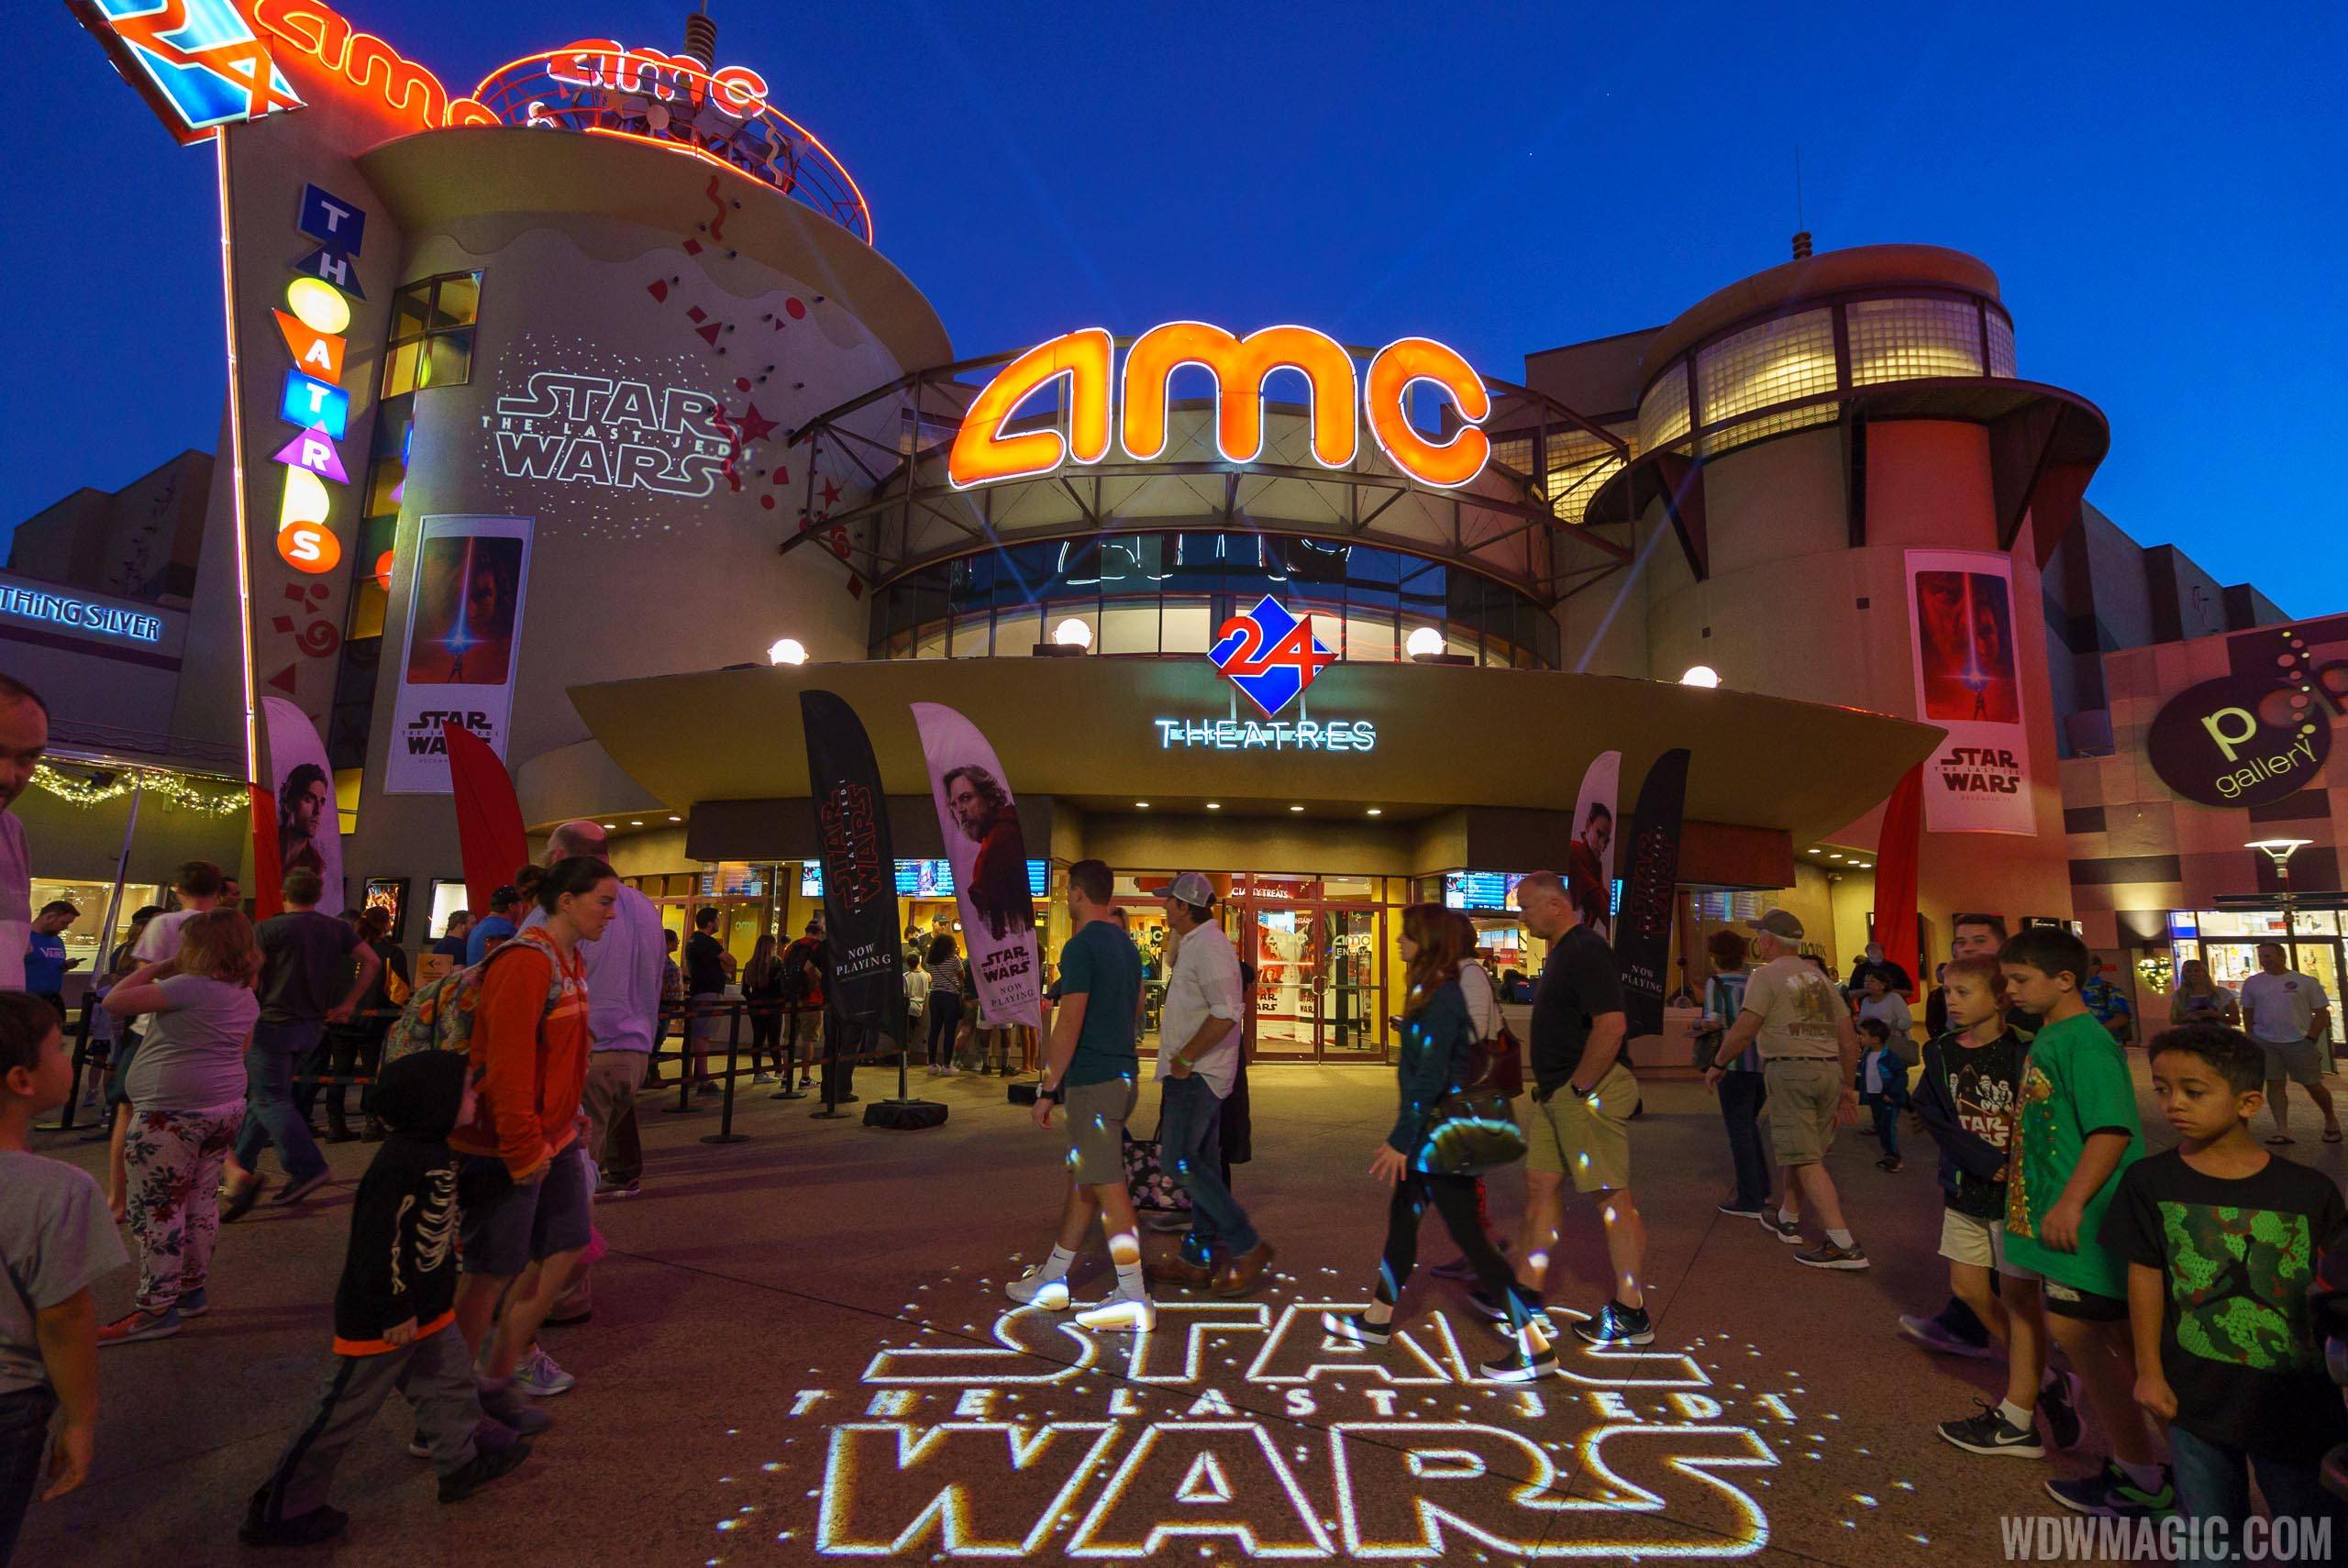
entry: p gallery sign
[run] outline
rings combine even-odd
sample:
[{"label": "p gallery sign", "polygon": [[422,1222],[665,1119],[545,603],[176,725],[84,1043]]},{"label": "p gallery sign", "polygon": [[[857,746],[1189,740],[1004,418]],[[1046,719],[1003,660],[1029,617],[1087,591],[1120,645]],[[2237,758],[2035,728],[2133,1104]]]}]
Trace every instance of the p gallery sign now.
[{"label": "p gallery sign", "polygon": [[2159,778],[2175,793],[2203,805],[2246,808],[2274,803],[2313,786],[2331,747],[2331,720],[2348,710],[2348,660],[2320,662],[2313,649],[2318,627],[2305,624],[2263,629],[2229,640],[2228,652],[2233,672],[2190,686],[2166,701],[2146,732],[2146,755]]}]

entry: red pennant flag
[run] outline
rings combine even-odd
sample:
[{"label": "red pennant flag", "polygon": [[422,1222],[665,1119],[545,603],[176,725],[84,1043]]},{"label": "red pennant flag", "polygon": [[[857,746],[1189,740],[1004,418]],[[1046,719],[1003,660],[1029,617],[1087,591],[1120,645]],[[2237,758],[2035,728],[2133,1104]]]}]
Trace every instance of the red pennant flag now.
[{"label": "red pennant flag", "polygon": [[278,819],[274,792],[266,786],[251,782],[249,787],[252,834],[253,874],[252,884],[256,919],[268,919],[282,912],[282,878],[279,852]]},{"label": "red pennant flag", "polygon": [[1925,979],[1918,939],[1918,892],[1922,812],[1922,764],[1905,774],[1886,802],[1875,864],[1875,936],[1883,945],[1887,960],[1899,966],[1917,982],[1908,995],[1912,1001],[1920,995]]},{"label": "red pennant flag", "polygon": [[485,741],[454,723],[444,723],[443,728],[469,906],[478,913],[486,913],[493,889],[512,881],[515,874],[529,858],[525,823],[513,783],[501,759]]}]

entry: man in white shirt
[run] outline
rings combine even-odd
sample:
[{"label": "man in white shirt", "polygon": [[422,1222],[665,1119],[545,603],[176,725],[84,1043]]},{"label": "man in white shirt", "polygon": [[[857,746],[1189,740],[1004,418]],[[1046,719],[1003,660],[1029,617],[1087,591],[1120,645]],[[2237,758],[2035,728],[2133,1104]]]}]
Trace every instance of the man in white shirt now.
[{"label": "man in white shirt", "polygon": [[2290,1143],[2286,1082],[2297,1082],[2305,1088],[2323,1116],[2325,1143],[2339,1143],[2342,1136],[2332,1096],[2321,1080],[2326,1056],[2320,1041],[2331,1032],[2331,1012],[2328,996],[2317,979],[2287,969],[2283,946],[2265,943],[2256,949],[2261,971],[2245,978],[2239,994],[2245,1032],[2257,1043],[2266,1060],[2266,1098],[2277,1129],[2265,1142],[2278,1145]]},{"label": "man in white shirt", "polygon": [[[1174,878],[1165,895],[1170,970],[1162,1008],[1157,1076],[1161,1084],[1160,1162],[1191,1195],[1193,1221],[1179,1258],[1158,1269],[1159,1277],[1194,1286],[1208,1285],[1219,1298],[1242,1298],[1257,1289],[1275,1251],[1262,1240],[1223,1179],[1220,1131],[1223,1104],[1235,1088],[1244,1033],[1241,966],[1229,938],[1213,918],[1213,888],[1204,876],[1190,871]],[[1223,1253],[1220,1267],[1213,1265],[1216,1250]]]},{"label": "man in white shirt", "polygon": [[25,984],[24,962],[31,931],[29,856],[23,826],[10,808],[29,783],[50,740],[47,704],[30,687],[0,673],[0,989],[22,990]]}]

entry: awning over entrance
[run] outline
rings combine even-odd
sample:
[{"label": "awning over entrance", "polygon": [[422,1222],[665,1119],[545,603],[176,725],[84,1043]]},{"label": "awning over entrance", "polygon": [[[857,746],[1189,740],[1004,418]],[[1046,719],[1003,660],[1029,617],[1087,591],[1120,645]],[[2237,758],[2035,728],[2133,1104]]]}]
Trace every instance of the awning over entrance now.
[{"label": "awning over entrance", "polygon": [[1600,751],[1622,750],[1623,809],[1657,755],[1677,745],[1692,751],[1686,813],[1690,819],[1783,831],[1803,845],[1865,813],[1942,735],[1933,726],[1857,710],[1623,678],[1480,668],[1366,664],[1332,667],[1279,722],[1346,726],[1346,749],[1298,749],[1291,740],[1224,750],[1204,737],[1216,720],[1265,721],[1205,659],[1085,658],[901,660],[721,670],[571,687],[573,704],[613,760],[673,811],[704,801],[803,797],[809,786],[796,693],[811,686],[836,691],[862,715],[891,794],[926,794],[925,767],[908,703],[926,700],[959,709],[988,734],[1016,791],[1105,803],[1146,799],[1170,811],[1212,799],[1229,812],[1382,806],[1388,820],[1406,820],[1467,806],[1569,809],[1585,767]]}]

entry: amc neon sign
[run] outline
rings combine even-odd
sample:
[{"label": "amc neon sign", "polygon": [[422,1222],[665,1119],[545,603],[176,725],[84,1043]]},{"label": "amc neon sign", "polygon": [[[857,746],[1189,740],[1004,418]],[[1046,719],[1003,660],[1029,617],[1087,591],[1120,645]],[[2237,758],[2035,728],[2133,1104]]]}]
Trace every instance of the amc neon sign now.
[{"label": "amc neon sign", "polygon": [[[1145,332],[1126,351],[1120,395],[1113,392],[1114,341],[1103,328],[1080,329],[1037,346],[1006,365],[977,397],[948,453],[948,480],[958,489],[1047,473],[1067,462],[1096,464],[1109,454],[1113,428],[1125,455],[1142,462],[1158,458],[1168,448],[1171,375],[1185,364],[1202,367],[1216,378],[1216,449],[1230,463],[1252,463],[1263,449],[1267,378],[1279,369],[1301,372],[1310,387],[1311,453],[1320,466],[1337,469],[1352,463],[1359,448],[1357,402],[1382,454],[1398,470],[1431,487],[1454,488],[1475,479],[1490,457],[1490,440],[1479,426],[1491,414],[1490,397],[1481,379],[1456,351],[1433,339],[1406,337],[1379,350],[1358,377],[1353,353],[1318,330],[1294,326],[1269,326],[1241,338],[1218,326],[1175,321]],[[1463,425],[1447,441],[1433,441],[1411,424],[1405,408],[1411,389],[1423,381],[1447,394]],[[1065,379],[1068,427],[1009,433],[1005,427],[1031,397]]]},{"label": "amc neon sign", "polygon": [[412,117],[421,128],[499,123],[488,109],[472,97],[452,99],[433,72],[400,55],[380,37],[354,29],[347,19],[317,0],[252,0],[252,20],[264,33],[306,56],[357,91],[374,94],[389,110]]},{"label": "amc neon sign", "polygon": [[733,65],[712,72],[692,57],[626,47],[610,39],[581,39],[547,56],[547,75],[568,85],[608,90],[669,103],[681,96],[695,105],[707,97],[725,115],[744,120],[769,108],[769,85],[759,72]]}]

